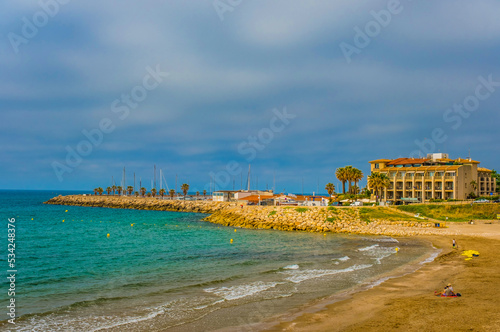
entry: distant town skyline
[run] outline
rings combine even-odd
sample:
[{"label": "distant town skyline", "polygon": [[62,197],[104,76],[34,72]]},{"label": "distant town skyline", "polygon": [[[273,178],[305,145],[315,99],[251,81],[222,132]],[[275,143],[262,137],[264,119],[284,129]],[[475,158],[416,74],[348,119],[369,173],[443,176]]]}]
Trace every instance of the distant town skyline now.
[{"label": "distant town skyline", "polygon": [[154,165],[163,172],[170,187],[188,181],[193,191],[208,189],[212,178],[217,178],[220,190],[244,187],[251,163],[253,190],[259,177],[259,189],[272,188],[276,178],[276,191],[299,193],[325,192],[325,183],[332,182],[339,189],[334,169],[348,165],[361,169],[365,176],[359,186],[364,187],[370,171],[369,161],[381,158],[416,157],[435,152],[448,153],[452,159],[472,157],[488,169],[500,168],[498,137],[500,90],[500,23],[497,17],[500,7],[498,1],[357,1],[305,2],[292,0],[235,2],[221,0],[202,2],[170,1],[121,1],[119,6],[110,3],[50,0],[1,3],[0,8],[1,26],[0,129],[0,189],[39,189],[86,190],[111,185],[111,177],[120,179],[125,166],[129,184],[135,171],[149,189]]}]

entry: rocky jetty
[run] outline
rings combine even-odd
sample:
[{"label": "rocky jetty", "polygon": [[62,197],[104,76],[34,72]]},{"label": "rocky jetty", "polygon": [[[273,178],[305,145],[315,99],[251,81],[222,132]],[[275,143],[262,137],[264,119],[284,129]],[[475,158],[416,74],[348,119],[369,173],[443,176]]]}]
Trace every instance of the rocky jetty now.
[{"label": "rocky jetty", "polygon": [[113,196],[90,196],[76,195],[62,196],[60,195],[44,202],[46,204],[83,206],[128,209],[147,210],[174,211],[204,213],[213,213],[231,206],[236,206],[236,203],[203,201],[187,201],[163,199],[147,197]]},{"label": "rocky jetty", "polygon": [[46,204],[64,205],[147,210],[194,212],[211,214],[203,220],[227,226],[261,229],[272,229],[284,231],[300,231],[382,235],[399,236],[442,234],[448,234],[445,228],[435,228],[433,222],[372,220],[368,221],[361,220],[358,207],[294,207],[272,206],[247,206],[232,202],[190,201],[151,198],[119,196],[95,196],[71,195],[69,196],[60,196],[50,199]]},{"label": "rocky jetty", "polygon": [[443,229],[435,229],[432,222],[387,221],[383,220],[372,220],[368,222],[360,219],[359,209],[348,207],[343,208],[329,207],[277,207],[252,206],[248,207],[233,207],[222,209],[205,218],[208,221],[226,226],[233,226],[246,228],[269,229],[288,231],[328,232],[341,233],[404,236],[420,234],[441,234]]}]

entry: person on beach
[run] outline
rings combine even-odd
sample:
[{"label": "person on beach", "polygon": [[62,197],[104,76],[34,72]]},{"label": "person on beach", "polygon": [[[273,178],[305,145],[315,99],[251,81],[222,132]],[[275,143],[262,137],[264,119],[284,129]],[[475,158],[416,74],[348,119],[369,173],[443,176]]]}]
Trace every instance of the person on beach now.
[{"label": "person on beach", "polygon": [[457,249],[458,248],[456,242],[456,241],[454,238],[452,244],[453,242],[453,249]]},{"label": "person on beach", "polygon": [[453,292],[453,288],[451,284],[448,284],[446,288],[445,287],[444,295],[447,296],[455,296],[455,293]]},{"label": "person on beach", "polygon": [[443,291],[441,292],[435,292],[435,295],[438,296],[455,296],[459,295],[454,293],[453,290],[453,288],[451,284],[449,284],[445,286]]}]

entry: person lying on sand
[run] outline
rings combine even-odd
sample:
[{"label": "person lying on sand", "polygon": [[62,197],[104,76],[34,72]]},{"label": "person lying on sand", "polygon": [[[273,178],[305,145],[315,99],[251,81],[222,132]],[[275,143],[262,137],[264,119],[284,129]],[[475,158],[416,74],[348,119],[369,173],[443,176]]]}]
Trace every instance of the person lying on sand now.
[{"label": "person lying on sand", "polygon": [[438,296],[462,296],[458,293],[454,293],[453,288],[451,284],[449,284],[445,286],[443,291],[441,292],[437,292],[436,290],[435,295]]}]

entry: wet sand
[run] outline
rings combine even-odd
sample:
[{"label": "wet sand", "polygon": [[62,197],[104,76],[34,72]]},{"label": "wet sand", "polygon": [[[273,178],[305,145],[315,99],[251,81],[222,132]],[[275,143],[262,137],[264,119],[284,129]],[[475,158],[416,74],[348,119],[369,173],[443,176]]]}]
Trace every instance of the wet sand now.
[{"label": "wet sand", "polygon": [[[425,236],[418,237],[432,242],[435,247],[443,249],[440,255],[432,262],[424,265],[416,272],[388,280],[380,285],[365,291],[359,292],[343,300],[333,303],[314,313],[307,313],[308,309],[304,309],[304,313],[290,321],[286,316],[279,318],[275,325],[265,331],[500,331],[500,223],[494,222],[493,224],[483,223],[471,225],[467,224],[451,223],[449,230],[459,235]],[[434,291],[441,291],[448,282],[452,284],[455,291],[461,293],[463,297],[453,298],[434,297]],[[480,256],[468,261],[461,255],[464,250],[476,250],[480,252]],[[458,251],[452,248],[452,238],[457,239]]]}]

